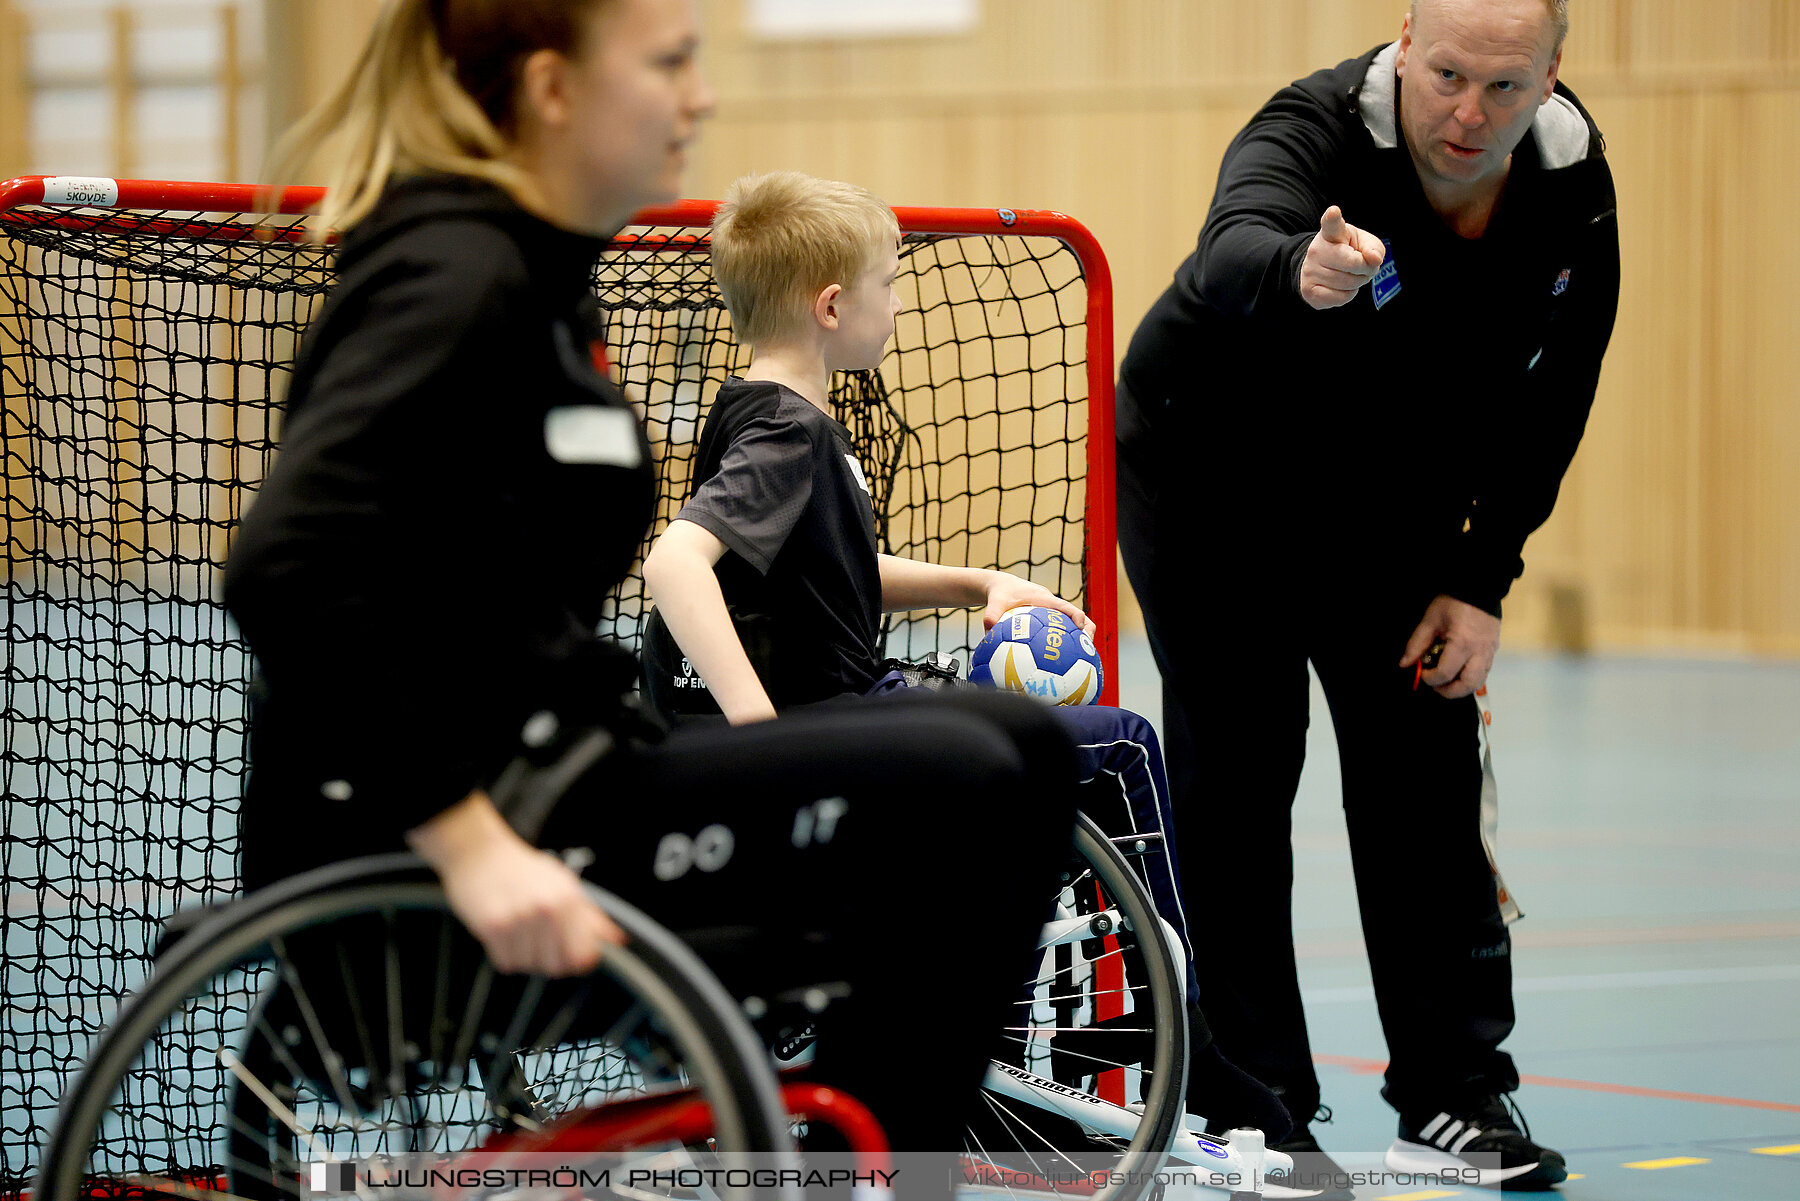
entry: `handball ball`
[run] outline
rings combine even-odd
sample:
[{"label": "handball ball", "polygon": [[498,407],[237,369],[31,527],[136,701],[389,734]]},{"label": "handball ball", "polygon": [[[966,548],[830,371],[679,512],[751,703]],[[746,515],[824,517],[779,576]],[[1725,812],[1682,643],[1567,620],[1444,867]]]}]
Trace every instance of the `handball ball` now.
[{"label": "handball ball", "polygon": [[1103,684],[1102,666],[1093,641],[1066,614],[1044,607],[1020,607],[1005,612],[974,649],[969,679],[975,683],[1020,692],[1057,705],[1095,704]]}]

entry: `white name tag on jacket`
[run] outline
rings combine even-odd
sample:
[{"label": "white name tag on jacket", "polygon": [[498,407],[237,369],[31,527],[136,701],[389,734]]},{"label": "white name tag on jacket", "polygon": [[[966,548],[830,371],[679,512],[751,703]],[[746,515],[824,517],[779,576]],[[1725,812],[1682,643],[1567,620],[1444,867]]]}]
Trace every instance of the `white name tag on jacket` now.
[{"label": "white name tag on jacket", "polygon": [[605,465],[629,468],[638,466],[642,460],[642,452],[637,435],[636,418],[629,409],[595,406],[565,406],[552,409],[545,415],[544,428],[546,449],[552,458],[563,463]]},{"label": "white name tag on jacket", "polygon": [[845,454],[844,456],[857,483],[863,492],[872,496],[872,493],[859,460],[853,455]]}]

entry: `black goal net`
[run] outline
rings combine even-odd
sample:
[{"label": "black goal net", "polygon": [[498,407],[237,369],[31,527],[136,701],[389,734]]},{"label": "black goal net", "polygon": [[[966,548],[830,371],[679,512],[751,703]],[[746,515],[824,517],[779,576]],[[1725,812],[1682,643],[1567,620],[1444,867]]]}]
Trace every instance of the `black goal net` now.
[{"label": "black goal net", "polygon": [[[233,526],[277,452],[282,392],[297,341],[328,287],[331,249],[306,240],[292,218],[255,214],[22,204],[0,210],[0,498],[4,504],[5,669],[0,938],[0,1194],[25,1186],[62,1094],[120,997],[144,980],[163,919],[175,909],[228,898],[237,886],[237,805],[245,769],[245,701],[252,665],[215,596]],[[1110,586],[1091,596],[1086,572],[1096,527],[1088,515],[1089,293],[1082,260],[1061,238],[1011,232],[1007,213],[971,212],[955,234],[940,210],[929,231],[906,230],[896,339],[880,369],[834,380],[837,413],[854,434],[875,497],[883,550],[933,561],[1009,568],[1087,605],[1110,631]],[[706,205],[682,213],[689,226],[632,227],[596,273],[616,372],[638,404],[661,462],[659,530],[687,498],[698,428],[719,381],[746,363],[712,281],[705,250]],[[919,614],[889,626],[888,653],[910,657],[938,648],[964,657],[982,632],[978,612]],[[635,646],[645,614],[641,577],[634,573],[617,594],[602,631]],[[247,998],[221,999],[212,1046],[241,1021]],[[136,1149],[151,1160],[206,1162],[204,1146]],[[146,1089],[145,1106],[198,1104]],[[167,1115],[157,1129],[204,1130]]]}]

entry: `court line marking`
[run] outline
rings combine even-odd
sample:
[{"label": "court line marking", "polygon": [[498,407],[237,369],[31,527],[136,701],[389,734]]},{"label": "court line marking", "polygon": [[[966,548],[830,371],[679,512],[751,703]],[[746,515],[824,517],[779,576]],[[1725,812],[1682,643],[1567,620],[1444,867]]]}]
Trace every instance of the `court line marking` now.
[{"label": "court line marking", "polygon": [[[1794,1104],[1654,1088],[1533,1075],[1520,1075],[1521,1082],[1541,1086],[1653,1099],[1662,1099],[1747,1108],[1775,1112],[1800,1113],[1800,1104]],[[1360,1057],[1314,1054],[1314,1063],[1345,1068],[1353,1074],[1377,1074],[1386,1071],[1387,1061]]]},{"label": "court line marking", "polygon": [[1711,1159],[1688,1156],[1678,1156],[1661,1159],[1629,1162],[1620,1165],[1626,1168],[1640,1170],[1658,1170],[1710,1163]]},{"label": "court line marking", "polygon": [[1780,1156],[1800,1153],[1800,1144],[1785,1145],[1755,1148],[1751,1148],[1752,1153],[1766,1155],[1773,1155]]},{"label": "court line marking", "polygon": [[[1690,985],[1697,984],[1787,981],[1800,980],[1800,964],[1758,965],[1733,968],[1674,969],[1658,971],[1610,973],[1514,978],[1513,993],[1541,993]],[[1303,998],[1306,1005],[1347,1003],[1374,999],[1373,986],[1367,984],[1304,990]]]}]

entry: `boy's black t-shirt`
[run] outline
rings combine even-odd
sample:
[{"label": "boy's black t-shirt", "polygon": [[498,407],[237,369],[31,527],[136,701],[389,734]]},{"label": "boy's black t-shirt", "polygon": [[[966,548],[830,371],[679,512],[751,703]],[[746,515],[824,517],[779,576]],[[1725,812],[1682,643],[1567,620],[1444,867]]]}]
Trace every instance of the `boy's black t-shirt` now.
[{"label": "boy's black t-shirt", "polygon": [[873,501],[846,428],[792,390],[772,382],[731,378],[722,385],[703,428],[698,451],[693,496],[676,517],[695,523],[718,537],[728,551],[715,568],[726,601],[740,617],[763,616],[769,640],[768,662],[757,665],[777,709],[867,690],[878,676],[881,592]]}]

